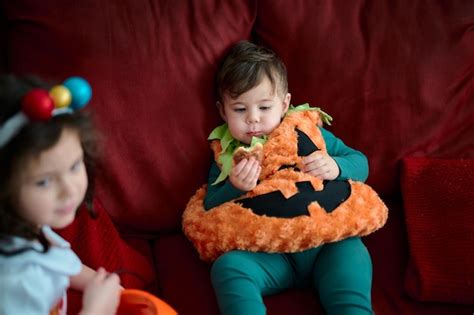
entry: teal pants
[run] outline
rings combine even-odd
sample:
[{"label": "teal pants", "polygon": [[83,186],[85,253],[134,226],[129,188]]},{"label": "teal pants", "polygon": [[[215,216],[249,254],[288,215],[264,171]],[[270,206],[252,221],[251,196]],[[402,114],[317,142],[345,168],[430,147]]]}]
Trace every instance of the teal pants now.
[{"label": "teal pants", "polygon": [[278,293],[293,287],[313,286],[318,295],[327,315],[362,315],[373,314],[371,303],[372,266],[371,259],[366,247],[359,238],[350,238],[339,242],[324,245],[298,253],[288,254],[235,251],[228,252],[219,257],[214,263],[211,270],[211,279],[222,315],[262,315],[267,313],[262,297]]}]

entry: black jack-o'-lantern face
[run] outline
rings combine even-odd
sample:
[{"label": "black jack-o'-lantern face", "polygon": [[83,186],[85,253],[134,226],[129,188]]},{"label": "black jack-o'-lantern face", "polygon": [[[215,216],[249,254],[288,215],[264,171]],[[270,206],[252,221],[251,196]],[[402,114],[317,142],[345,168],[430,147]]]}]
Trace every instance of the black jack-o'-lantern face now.
[{"label": "black jack-o'-lantern face", "polygon": [[[253,197],[237,200],[243,207],[251,209],[256,215],[265,215],[270,217],[291,218],[303,215],[309,215],[308,206],[311,202],[317,201],[327,212],[331,212],[336,209],[339,205],[349,198],[351,191],[350,185],[348,181],[335,180],[323,182],[323,189],[319,191],[314,190],[313,186],[309,181],[297,182],[298,193],[286,199],[280,191],[275,191]],[[308,156],[319,149],[304,132],[296,128],[298,136],[298,156]],[[296,171],[301,171],[294,165],[282,165],[279,169],[291,168]]]}]

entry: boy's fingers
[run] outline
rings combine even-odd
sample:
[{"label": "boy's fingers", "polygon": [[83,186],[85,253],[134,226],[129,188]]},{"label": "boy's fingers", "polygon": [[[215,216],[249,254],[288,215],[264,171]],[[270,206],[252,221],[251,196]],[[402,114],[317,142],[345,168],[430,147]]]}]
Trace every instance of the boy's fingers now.
[{"label": "boy's fingers", "polygon": [[313,162],[313,161],[321,159],[324,156],[319,152],[313,152],[315,153],[311,154],[308,156],[303,157],[303,162],[306,164]]},{"label": "boy's fingers", "polygon": [[319,169],[321,166],[319,161],[312,161],[312,162],[305,165],[305,171],[308,172],[309,172]]},{"label": "boy's fingers", "polygon": [[239,175],[239,177],[243,179],[247,178],[252,171],[252,170],[255,166],[255,161],[252,157],[251,159],[247,161],[247,162],[241,171]]},{"label": "boy's fingers", "polygon": [[255,183],[258,179],[259,175],[260,175],[261,167],[257,162],[252,168],[251,173],[249,177],[250,177],[250,181],[251,183]]},{"label": "boy's fingers", "polygon": [[256,177],[258,178],[260,175],[262,168],[260,164],[258,164],[256,172]]},{"label": "boy's fingers", "polygon": [[254,174],[253,182],[254,181],[255,183],[258,179],[261,171],[261,167],[259,166],[257,166],[257,168]]},{"label": "boy's fingers", "polygon": [[235,174],[239,174],[243,169],[246,165],[248,161],[247,159],[244,159],[240,161],[234,168]]}]

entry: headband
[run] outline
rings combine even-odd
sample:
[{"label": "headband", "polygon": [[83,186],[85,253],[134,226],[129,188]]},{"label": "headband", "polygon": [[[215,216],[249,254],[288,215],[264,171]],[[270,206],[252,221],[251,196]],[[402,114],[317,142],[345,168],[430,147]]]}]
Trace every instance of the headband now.
[{"label": "headband", "polygon": [[71,77],[64,81],[62,85],[57,85],[53,87],[48,91],[40,88],[33,88],[22,97],[21,104],[21,111],[17,113],[7,120],[0,128],[0,149],[4,146],[27,124],[31,121],[46,121],[55,116],[70,113],[85,107],[91,98],[92,92],[90,85],[85,79],[76,76]]}]

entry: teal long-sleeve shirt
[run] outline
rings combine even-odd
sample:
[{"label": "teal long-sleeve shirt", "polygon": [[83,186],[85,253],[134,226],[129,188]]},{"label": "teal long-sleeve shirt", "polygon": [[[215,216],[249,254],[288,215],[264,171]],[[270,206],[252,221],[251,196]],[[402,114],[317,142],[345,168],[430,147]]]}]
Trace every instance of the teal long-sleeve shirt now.
[{"label": "teal long-sleeve shirt", "polygon": [[[332,133],[323,128],[319,128],[325,141],[328,154],[335,160],[340,170],[337,180],[345,180],[350,179],[363,182],[368,178],[368,161],[365,155],[361,152],[351,148],[344,144],[342,140],[338,138]],[[239,197],[246,193],[234,187],[228,179],[225,181],[215,185],[212,185],[219,175],[220,170],[215,160],[211,166],[209,173],[208,180],[207,193],[204,202],[204,206],[206,210],[213,208],[223,203]]]}]

